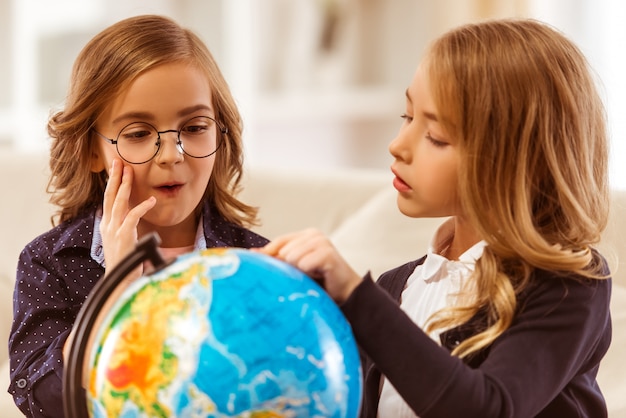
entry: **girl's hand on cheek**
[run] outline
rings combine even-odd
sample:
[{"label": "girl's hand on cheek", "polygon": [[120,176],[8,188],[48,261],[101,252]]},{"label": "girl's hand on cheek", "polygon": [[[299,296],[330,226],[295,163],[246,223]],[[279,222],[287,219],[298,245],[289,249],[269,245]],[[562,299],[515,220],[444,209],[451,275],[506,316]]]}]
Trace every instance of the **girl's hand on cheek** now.
[{"label": "girl's hand on cheek", "polygon": [[[106,267],[109,272],[127,255],[134,250],[138,240],[137,228],[139,221],[156,203],[156,198],[152,197],[131,208],[129,201],[132,188],[133,176],[132,166],[124,166],[119,159],[115,159],[109,173],[109,178],[104,195],[102,219],[100,225],[100,232],[102,236]],[[141,270],[137,271],[137,276],[141,276]]]},{"label": "girl's hand on cheek", "polygon": [[343,303],[349,296],[362,279],[348,264],[341,256],[327,237],[317,230],[313,229],[309,229],[302,231],[280,236],[258,251],[272,256],[291,264],[322,284],[329,295],[338,303]]}]

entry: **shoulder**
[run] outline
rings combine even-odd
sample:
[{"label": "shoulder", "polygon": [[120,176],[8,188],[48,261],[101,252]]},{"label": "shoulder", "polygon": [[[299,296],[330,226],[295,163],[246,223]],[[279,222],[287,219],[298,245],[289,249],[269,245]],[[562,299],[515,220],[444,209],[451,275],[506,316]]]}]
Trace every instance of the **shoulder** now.
[{"label": "shoulder", "polygon": [[607,303],[607,311],[611,293],[612,283],[611,274],[605,259],[598,253],[594,253],[593,266],[596,275],[602,278],[589,278],[573,273],[567,273],[543,270],[536,270],[533,276],[533,280],[526,290],[519,295],[519,299],[528,303],[528,299],[537,298],[540,294],[545,296],[541,298],[552,299],[555,304],[567,303],[567,301],[577,301],[584,302],[585,305],[602,304]]},{"label": "shoulder", "polygon": [[53,289],[55,295],[62,295],[71,301],[81,301],[105,271],[91,256],[91,245],[93,225],[93,216],[85,215],[62,223],[34,239],[21,251],[16,272],[16,286],[22,287],[32,293],[32,289],[42,288],[49,292]]},{"label": "shoulder", "polygon": [[596,352],[602,354],[606,351],[610,342],[611,328],[610,304],[612,283],[608,268],[604,265],[600,272],[606,278],[592,279],[573,274],[566,274],[558,272],[540,270],[535,273],[532,284],[518,296],[515,324],[541,323],[554,329],[561,329],[564,334],[571,333],[571,340],[584,337],[585,341],[599,341]]},{"label": "shoulder", "polygon": [[22,256],[29,253],[57,255],[67,249],[74,248],[90,248],[93,234],[93,230],[95,211],[87,211],[70,220],[63,222],[33,239],[30,243],[26,245],[22,252]]},{"label": "shoulder", "polygon": [[231,234],[231,245],[235,247],[248,248],[261,247],[267,244],[269,240],[262,236],[242,226],[237,225],[230,223],[228,223]]},{"label": "shoulder", "polygon": [[424,262],[426,256],[419,259],[411,261],[388,271],[384,273],[378,278],[377,283],[379,285],[390,293],[395,299],[399,300],[400,296],[408,278],[412,274],[416,267]]},{"label": "shoulder", "polygon": [[205,236],[207,247],[231,247],[250,248],[263,246],[269,242],[269,240],[245,227],[226,220],[215,208],[206,203],[203,208],[203,231]]}]

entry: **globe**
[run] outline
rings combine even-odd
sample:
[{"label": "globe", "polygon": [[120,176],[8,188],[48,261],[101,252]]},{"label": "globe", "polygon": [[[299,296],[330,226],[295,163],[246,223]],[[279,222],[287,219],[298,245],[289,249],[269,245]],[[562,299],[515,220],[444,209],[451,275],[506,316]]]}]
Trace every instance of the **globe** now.
[{"label": "globe", "polygon": [[358,350],[350,327],[340,310],[316,282],[292,266],[254,251],[234,248],[199,250],[180,256],[172,263],[127,285],[100,315],[99,323],[90,333],[82,378],[89,417],[357,417],[361,400],[362,378]]}]

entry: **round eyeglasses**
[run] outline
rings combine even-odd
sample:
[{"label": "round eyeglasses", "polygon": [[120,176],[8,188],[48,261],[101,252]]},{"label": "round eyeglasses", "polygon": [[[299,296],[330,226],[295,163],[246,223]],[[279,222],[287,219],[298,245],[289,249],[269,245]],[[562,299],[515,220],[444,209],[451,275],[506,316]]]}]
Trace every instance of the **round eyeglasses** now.
[{"label": "round eyeglasses", "polygon": [[220,146],[224,135],[228,134],[228,129],[220,125],[215,119],[205,116],[196,116],[184,123],[180,129],[160,131],[150,124],[145,122],[134,122],[127,125],[121,130],[115,140],[108,138],[94,129],[93,131],[108,142],[115,145],[119,156],[125,161],[132,164],[144,164],[153,159],[158,153],[161,146],[161,134],[172,132],[177,134],[176,146],[180,152],[194,158],[205,158],[214,154]]}]

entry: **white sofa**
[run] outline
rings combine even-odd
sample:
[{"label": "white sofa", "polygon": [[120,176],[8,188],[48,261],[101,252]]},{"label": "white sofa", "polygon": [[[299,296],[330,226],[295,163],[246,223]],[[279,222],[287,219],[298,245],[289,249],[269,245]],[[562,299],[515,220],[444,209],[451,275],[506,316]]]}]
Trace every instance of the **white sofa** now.
[{"label": "white sofa", "polygon": [[[399,214],[395,204],[395,192],[391,186],[391,173],[386,170],[367,171],[363,170],[287,171],[257,167],[249,170],[245,177],[246,187],[243,193],[243,200],[260,207],[261,225],[256,229],[270,239],[278,234],[311,226],[319,228],[329,234],[335,244],[360,273],[369,270],[376,276],[387,269],[423,255],[433,231],[442,220],[437,219],[423,220],[408,219]],[[53,209],[47,202],[45,187],[47,180],[47,157],[39,154],[19,154],[0,150],[0,189],[5,197],[0,205],[0,286],[1,310],[0,330],[5,342],[0,348],[0,417],[9,418],[21,416],[6,389],[8,382],[7,338],[12,318],[12,293],[17,257],[24,245],[38,234],[50,227],[50,216]],[[626,191],[614,192],[611,225],[607,229],[602,249],[612,265],[614,276],[614,287],[611,305],[613,317],[613,343],[602,365],[598,380],[608,402],[611,417],[626,417],[626,373],[622,358],[626,353],[626,242],[620,238],[626,235]]]}]

